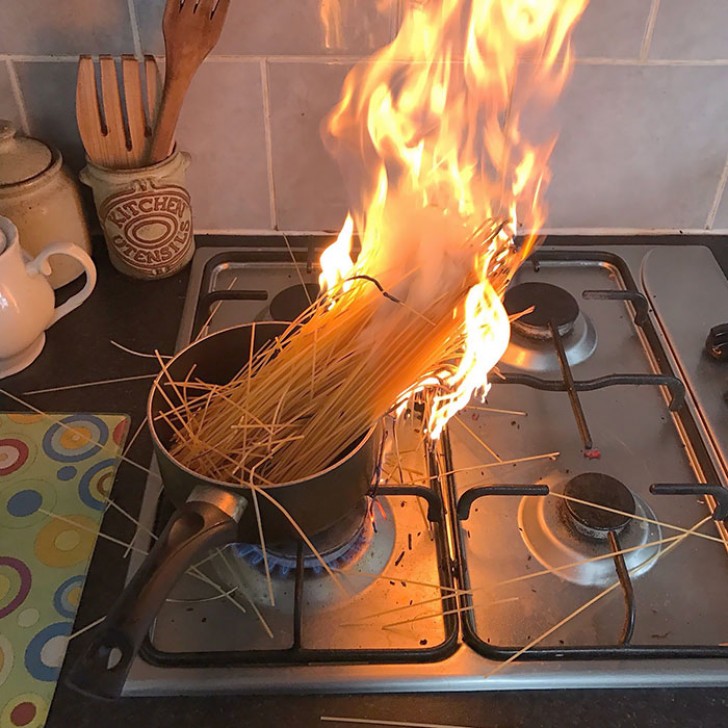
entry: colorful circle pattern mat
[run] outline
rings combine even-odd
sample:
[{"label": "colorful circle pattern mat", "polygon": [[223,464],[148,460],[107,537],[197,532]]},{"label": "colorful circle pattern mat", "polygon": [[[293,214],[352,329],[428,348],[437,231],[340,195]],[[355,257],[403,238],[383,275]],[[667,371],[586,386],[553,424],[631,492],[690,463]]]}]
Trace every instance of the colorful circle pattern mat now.
[{"label": "colorful circle pattern mat", "polygon": [[0,727],[5,728],[42,728],[47,716],[81,596],[85,576],[118,465],[120,453],[128,431],[129,419],[122,415],[73,414],[53,415],[0,414]]}]

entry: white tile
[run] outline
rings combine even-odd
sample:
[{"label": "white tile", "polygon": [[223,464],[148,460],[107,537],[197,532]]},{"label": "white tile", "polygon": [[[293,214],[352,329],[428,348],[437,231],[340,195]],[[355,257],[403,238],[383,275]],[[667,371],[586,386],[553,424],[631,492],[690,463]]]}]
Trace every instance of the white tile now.
[{"label": "white tile", "polygon": [[562,131],[552,160],[553,179],[548,197],[552,207],[547,226],[562,228],[703,228],[727,154],[725,89],[728,84],[728,67],[651,67],[579,66],[559,107]]},{"label": "white tile", "polygon": [[728,230],[728,193],[724,187],[715,219],[710,229],[721,230]]},{"label": "white tile", "polygon": [[77,172],[84,164],[85,155],[78,132],[75,111],[75,93],[77,73],[77,62],[41,62],[16,62],[15,67],[24,96],[31,134],[58,147],[62,153],[66,162]]},{"label": "white tile", "polygon": [[639,57],[651,0],[590,0],[585,12],[575,28],[573,38],[576,54],[580,57],[618,58],[635,58]]},{"label": "white tile", "polygon": [[16,104],[7,65],[5,62],[0,61],[0,118],[4,120],[10,121],[19,129],[21,125],[21,120],[19,110]]},{"label": "white tile", "polygon": [[661,0],[652,42],[650,57],[657,59],[700,59],[704,60],[721,59],[728,59],[728,2],[724,0]]},{"label": "white tile", "polygon": [[188,185],[192,196],[195,225],[196,229],[266,229],[271,227],[260,71],[259,63],[241,61],[228,63],[207,62],[200,70],[187,96],[178,132],[179,147],[193,156],[188,173]]},{"label": "white tile", "polygon": [[341,177],[338,168],[324,148],[321,138],[321,124],[323,118],[338,100],[342,82],[350,66],[321,63],[276,63],[269,64],[271,122],[273,153],[273,167],[279,228],[286,230],[338,230],[344,221],[347,205]]},{"label": "white tile", "polygon": [[35,55],[70,55],[83,53],[98,54],[104,53],[113,54],[133,52],[133,40],[127,0],[66,0],[62,2],[45,0],[3,0],[0,4],[0,52],[7,53]]},{"label": "white tile", "polygon": [[[344,55],[359,55],[366,54],[390,41],[392,7],[379,13],[376,0],[233,0],[220,41],[213,53],[228,55],[317,55],[321,54]],[[163,53],[162,16],[165,0],[135,0],[135,4],[143,47],[148,52]]]}]

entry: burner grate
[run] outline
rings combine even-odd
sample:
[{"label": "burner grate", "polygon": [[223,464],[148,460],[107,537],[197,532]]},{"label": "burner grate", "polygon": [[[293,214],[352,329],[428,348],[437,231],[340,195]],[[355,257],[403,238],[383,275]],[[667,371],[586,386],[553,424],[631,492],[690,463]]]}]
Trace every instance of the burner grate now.
[{"label": "burner grate", "polygon": [[[436,455],[442,483],[415,474],[413,480],[428,483],[429,502],[412,489],[408,497],[378,492],[400,526],[400,516],[427,504],[437,557],[408,572],[408,577],[454,589],[432,606],[432,592],[403,589],[392,581],[371,601],[371,589],[362,594],[356,621],[309,602],[319,576],[299,564],[297,547],[287,578],[289,594],[277,614],[265,612],[278,639],[270,643],[252,615],[233,614],[225,600],[206,601],[192,612],[192,602],[169,605],[135,669],[134,693],[239,692],[323,692],[465,690],[561,687],[725,684],[728,677],[723,616],[725,551],[723,544],[692,538],[650,572],[634,576],[634,562],[626,558],[634,588],[634,636],[625,620],[624,591],[620,588],[543,642],[533,641],[597,593],[600,585],[584,585],[546,576],[492,598],[484,591],[492,584],[540,569],[518,530],[520,505],[527,500],[564,504],[544,494],[557,490],[584,467],[584,445],[575,432],[571,398],[541,393],[570,391],[552,338],[534,341],[515,333],[521,359],[501,362],[505,383],[522,387],[492,387],[487,402],[476,402],[462,415],[470,429],[498,455],[484,456],[472,436],[454,424]],[[531,267],[523,266],[516,280],[550,281],[569,292],[581,309],[572,331],[561,331],[576,392],[594,439],[591,455],[601,457],[600,468],[629,485],[638,505],[648,503],[662,522],[689,528],[718,502],[715,519],[728,515],[722,487],[700,484],[722,482],[708,435],[692,404],[705,416],[710,412],[698,395],[707,391],[691,363],[682,361],[694,338],[680,328],[697,309],[693,303],[684,312],[670,298],[675,286],[664,285],[675,260],[690,260],[700,281],[712,272],[693,248],[681,248],[681,257],[655,250],[647,247],[612,246],[606,251],[578,246],[539,250]],[[192,273],[178,345],[185,345],[205,325],[215,330],[247,321],[268,320],[275,295],[299,282],[316,284],[315,255],[307,238],[293,244],[293,254],[278,241],[251,240],[234,249],[200,251]],[[378,624],[426,614],[430,608],[447,613],[425,649],[389,649],[402,634],[423,636],[423,621],[383,631]],[[618,581],[608,541],[592,542],[592,552],[602,554],[610,584]],[[511,483],[531,483],[528,496],[508,497]],[[634,544],[634,522],[617,536],[623,548]],[[152,528],[155,496],[145,497],[145,524]],[[501,672],[497,666],[533,642],[532,648]],[[417,610],[369,620],[359,618],[414,606]],[[186,596],[207,597],[210,590],[196,583]],[[690,407],[680,407],[686,393],[678,372],[690,389]],[[408,542],[400,539],[393,552],[397,559]],[[218,629],[208,629],[216,614],[224,616]],[[657,309],[653,319],[642,289]],[[722,538],[726,529],[720,521],[714,530]],[[665,318],[668,304],[679,320]]]},{"label": "burner grate", "polygon": [[[683,407],[685,395],[685,387],[681,380],[670,373],[652,374],[617,373],[590,380],[575,380],[565,346],[564,336],[569,333],[578,314],[578,305],[571,295],[556,286],[548,284],[527,283],[515,286],[511,292],[516,294],[511,299],[509,314],[524,308],[531,302],[542,307],[524,317],[526,327],[545,333],[538,338],[546,338],[553,342],[562,375],[562,380],[548,380],[531,375],[504,373],[494,380],[493,384],[519,384],[543,391],[567,392],[582,443],[585,457],[599,460],[600,452],[594,443],[585,412],[579,397],[579,392],[592,391],[613,386],[666,386],[671,393],[670,410],[675,412]],[[639,291],[632,289],[626,291],[588,290],[583,292],[583,297],[590,300],[629,301],[635,309],[634,324],[645,331],[649,325],[647,301]],[[542,251],[534,256],[533,261],[536,266],[543,260],[553,259],[551,254]]]},{"label": "burner grate", "polygon": [[[542,648],[536,646],[520,654],[527,646],[504,646],[492,644],[490,640],[483,637],[475,617],[475,606],[473,598],[473,585],[470,578],[467,557],[463,542],[463,531],[471,515],[473,507],[480,499],[490,497],[522,498],[527,497],[546,498],[550,492],[547,486],[532,484],[495,485],[468,489],[457,501],[455,511],[459,525],[458,536],[460,559],[460,579],[464,587],[460,596],[460,610],[463,616],[463,633],[465,642],[480,654],[491,659],[506,660],[517,655],[520,660],[540,660],[652,658],[662,657],[681,658],[728,657],[728,645],[692,645],[676,646],[634,645],[630,644],[639,614],[629,573],[622,554],[620,544],[613,529],[609,531],[609,539],[614,559],[616,574],[624,595],[625,607],[625,618],[620,637],[613,646],[565,646]],[[650,487],[654,494],[694,496],[699,493],[707,494],[716,493],[716,486],[708,484],[686,485],[657,484]],[[718,486],[723,494],[713,513],[713,517],[722,515],[722,510],[728,507],[728,491]]]},{"label": "burner grate", "polygon": [[[459,568],[464,590],[460,597],[465,642],[484,657],[497,660],[553,660],[727,657],[728,650],[720,639],[701,641],[702,635],[711,635],[706,623],[692,627],[681,611],[669,613],[670,608],[680,610],[674,591],[652,592],[647,584],[674,587],[674,581],[688,577],[683,571],[673,580],[670,572],[674,562],[662,564],[635,581],[635,567],[620,553],[631,546],[635,520],[619,516],[597,524],[601,542],[594,537],[585,540],[588,558],[598,557],[611,566],[611,580],[600,585],[575,581],[571,584],[555,575],[543,577],[553,581],[537,589],[538,582],[520,581],[529,577],[528,549],[521,520],[507,538],[508,529],[525,500],[542,501],[555,497],[546,485],[512,485],[494,478],[494,485],[463,486],[476,478],[453,477],[453,505],[459,526],[456,530]],[[688,408],[684,406],[685,386],[674,374],[648,314],[648,304],[620,259],[607,253],[540,250],[535,256],[534,270],[556,270],[574,260],[580,266],[589,261],[611,267],[613,280],[624,285],[626,290],[603,291],[595,286],[583,286],[584,300],[626,303],[633,309],[635,351],[646,350],[651,373],[631,371],[581,379],[575,376],[563,346],[571,334],[559,332],[560,320],[548,321],[549,341],[557,355],[562,375],[558,380],[502,369],[492,384],[518,384],[535,391],[568,392],[571,412],[578,425],[582,455],[592,458],[603,457],[595,444],[578,393],[620,386],[664,387],[669,393],[668,407],[673,416],[658,418],[654,428],[665,436],[673,421],[677,426],[670,436],[678,434],[698,483],[639,485],[639,492],[656,506],[659,498],[649,499],[649,493],[686,497],[684,513],[695,512],[697,494],[704,494],[715,521],[728,514],[728,492],[722,487]],[[573,610],[578,617],[580,608],[606,584],[621,589],[624,605],[607,599],[560,635],[550,631],[547,639],[539,641],[539,633],[558,624]],[[521,575],[511,593],[524,603],[509,604],[500,614],[480,591],[494,579],[508,582],[513,573]],[[615,410],[613,424],[605,419],[604,398],[597,414],[604,434],[611,423],[612,436],[632,458],[631,442],[620,431],[621,411]],[[496,544],[522,542],[521,549],[511,554],[498,547],[491,553],[481,535],[497,530]],[[453,440],[446,442],[447,469],[456,473],[470,451],[457,444],[458,462],[453,461]],[[556,467],[544,470],[551,489],[574,478],[569,469],[558,473]],[[584,533],[574,527],[574,517],[564,503],[558,503],[564,522],[570,521],[572,532]],[[666,522],[681,523],[674,507],[657,511]],[[545,407],[546,399],[527,399],[540,405],[543,412],[570,411],[559,406]],[[558,441],[558,450],[569,449],[569,467],[575,468],[577,451]],[[631,512],[629,497],[611,504],[615,510]],[[596,374],[605,350],[584,367]],[[696,554],[710,545],[692,541],[685,551]],[[680,636],[658,629],[658,624],[679,625]],[[494,385],[495,406],[516,406],[499,395]],[[613,459],[614,446],[606,442],[610,456],[606,467],[623,465]],[[498,495],[485,507],[477,508],[481,498]],[[588,506],[584,511],[569,505],[588,521]],[[655,456],[659,464],[660,454],[651,450],[642,457]],[[628,476],[641,479],[642,473],[635,469]],[[681,568],[692,559],[683,553]],[[597,276],[583,276],[582,280],[594,280]],[[607,352],[606,359],[618,360]],[[550,277],[560,283],[559,275]],[[494,517],[501,521],[495,526]]]}]

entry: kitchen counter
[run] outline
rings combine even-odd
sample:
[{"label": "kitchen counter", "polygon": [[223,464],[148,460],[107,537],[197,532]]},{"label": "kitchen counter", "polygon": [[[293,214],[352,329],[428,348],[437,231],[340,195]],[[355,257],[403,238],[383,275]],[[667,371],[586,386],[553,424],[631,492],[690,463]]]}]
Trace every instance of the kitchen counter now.
[{"label": "kitchen counter", "polygon": [[[109,704],[81,696],[63,685],[63,675],[50,711],[48,728],[138,726],[148,728],[163,726],[187,727],[244,726],[252,728],[285,724],[298,728],[338,724],[320,722],[323,715],[490,728],[569,726],[678,726],[682,728],[727,725],[728,689],[600,691],[569,691],[506,693],[329,696],[197,697],[126,699]],[[27,371],[1,382],[1,387],[45,412],[122,412],[132,416],[132,435],[143,420],[148,385],[156,369],[154,360],[133,356],[114,346],[111,341],[141,352],[172,353],[187,285],[187,273],[154,283],[137,282],[115,273],[97,240],[98,287],[89,301],[50,330],[45,352]],[[126,570],[122,547],[100,538],[94,554],[75,628],[79,629],[103,616],[122,587]],[[146,473],[126,463],[120,468],[114,488],[115,501],[134,517],[138,511]],[[105,517],[102,531],[128,543],[133,537],[135,525],[127,518],[112,508]],[[30,395],[23,394],[34,390],[144,375],[148,378]],[[146,466],[152,454],[147,434],[137,439],[128,457]],[[728,253],[724,239],[708,238],[724,269],[728,271]],[[67,663],[75,658],[88,633],[70,642]],[[640,243],[687,243],[688,238],[678,237],[634,240]],[[17,403],[0,393],[0,410],[23,410]],[[233,238],[210,238],[201,244],[240,244]],[[626,242],[624,238],[589,240],[603,245]],[[584,244],[583,240],[558,239],[558,243]]]}]

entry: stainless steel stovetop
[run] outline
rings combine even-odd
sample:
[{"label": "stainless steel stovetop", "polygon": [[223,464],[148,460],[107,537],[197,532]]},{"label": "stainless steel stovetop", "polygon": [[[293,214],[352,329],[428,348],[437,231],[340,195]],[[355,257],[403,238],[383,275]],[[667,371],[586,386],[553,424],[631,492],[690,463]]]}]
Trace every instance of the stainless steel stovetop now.
[{"label": "stainless steel stovetop", "polygon": [[[257,551],[236,545],[199,563],[197,575],[185,575],[161,612],[126,685],[127,695],[237,693],[445,691],[571,687],[728,685],[728,557],[725,525],[712,519],[687,535],[720,504],[709,494],[651,493],[651,484],[726,486],[728,462],[728,367],[704,355],[708,329],[728,320],[728,282],[707,248],[615,246],[604,249],[550,248],[539,251],[512,284],[541,283],[565,288],[579,305],[576,320],[558,335],[563,351],[551,340],[536,340],[515,331],[486,402],[475,401],[449,424],[444,440],[428,451],[419,445],[420,414],[416,407],[390,429],[383,458],[381,491],[369,505],[355,543],[330,555],[347,588],[344,592],[301,554],[272,559],[274,607]],[[306,301],[302,283],[315,290],[317,273],[310,250],[284,247],[202,249],[195,258],[178,344],[182,346],[203,330],[280,317]],[[613,538],[586,537],[567,507],[579,510],[570,481],[589,472],[608,475],[628,489],[627,501],[611,501],[613,510],[634,512],[634,518],[600,510],[621,523]],[[149,481],[141,518],[144,529],[158,528],[165,512],[157,482]]]}]

